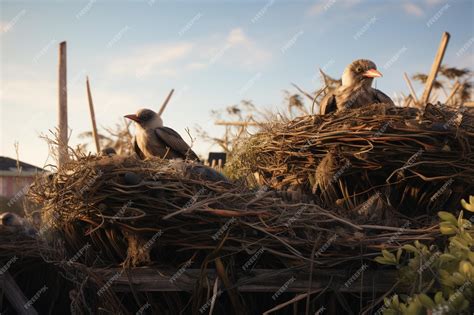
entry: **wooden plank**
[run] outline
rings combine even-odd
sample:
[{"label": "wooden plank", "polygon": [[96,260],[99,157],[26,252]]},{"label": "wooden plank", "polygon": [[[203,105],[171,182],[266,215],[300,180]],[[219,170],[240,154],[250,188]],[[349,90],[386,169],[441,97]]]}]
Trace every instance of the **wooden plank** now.
[{"label": "wooden plank", "polygon": [[240,121],[229,122],[225,121],[220,121],[220,120],[215,122],[215,125],[232,126],[257,126],[261,124],[261,123],[254,122]]},{"label": "wooden plank", "polygon": [[25,297],[23,293],[9,273],[5,272],[6,273],[0,274],[0,286],[12,306],[18,314],[25,315],[37,315],[37,313],[33,306],[26,308],[24,307],[28,302],[27,298]]},{"label": "wooden plank", "polygon": [[59,101],[58,103],[59,107],[59,117],[58,136],[59,140],[58,165],[60,168],[68,159],[68,123],[67,100],[67,49],[66,42],[61,42],[59,46],[59,54],[58,85],[59,93],[58,97]]},{"label": "wooden plank", "polygon": [[[113,285],[115,291],[122,292],[130,291],[130,284],[134,284],[134,289],[138,291],[154,292],[159,291],[192,291],[200,277],[201,269],[188,269],[178,273],[178,270],[161,270],[145,267],[130,270],[131,282],[124,271],[119,277],[121,269],[95,269],[94,272],[98,273],[104,279],[114,278]],[[357,270],[314,270],[313,275],[312,290],[321,290],[329,285],[341,292],[387,292],[396,281],[396,271],[365,271],[361,276],[357,278],[347,287],[343,285],[354,275]],[[234,284],[239,292],[276,292],[290,279],[295,278],[288,287],[287,292],[307,292],[309,285],[309,273],[301,271],[285,271],[266,269],[255,269],[247,273],[242,272],[237,275],[237,280]],[[211,286],[216,277],[215,270],[205,270]],[[382,277],[384,281],[380,281]]]},{"label": "wooden plank", "polygon": [[158,114],[160,117],[163,113],[166,107],[170,100],[170,99],[174,92],[174,89],[172,89],[163,103],[159,111],[158,110]]},{"label": "wooden plank", "polygon": [[450,34],[448,32],[444,32],[438,50],[431,68],[431,70],[426,82],[424,91],[423,95],[421,99],[421,104],[425,106],[428,101],[433,87],[433,84],[437,76],[437,74],[442,63],[443,58],[450,38]]},{"label": "wooden plank", "polygon": [[100,144],[98,135],[96,122],[94,108],[93,101],[91,93],[89,78],[87,76],[86,79],[86,84],[90,113],[92,124],[92,129],[93,137],[95,142],[97,154],[100,154]]}]

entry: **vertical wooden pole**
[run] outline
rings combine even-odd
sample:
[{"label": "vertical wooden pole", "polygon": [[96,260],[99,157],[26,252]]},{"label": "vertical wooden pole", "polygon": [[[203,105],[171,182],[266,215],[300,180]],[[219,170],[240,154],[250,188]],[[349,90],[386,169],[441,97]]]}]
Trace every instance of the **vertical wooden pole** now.
[{"label": "vertical wooden pole", "polygon": [[172,89],[165,100],[160,109],[158,112],[158,115],[161,116],[165,109],[170,99],[174,92],[174,89]]},{"label": "vertical wooden pole", "polygon": [[430,94],[432,90],[433,84],[435,80],[443,59],[450,37],[450,35],[448,32],[444,32],[435,58],[429,75],[426,82],[424,91],[423,95],[421,99],[421,105],[425,105],[429,100]]},{"label": "vertical wooden pole", "polygon": [[59,139],[58,166],[61,168],[68,159],[68,124],[67,101],[67,58],[66,41],[60,43],[59,50],[59,72],[58,70],[59,78],[59,121]]},{"label": "vertical wooden pole", "polygon": [[97,154],[100,154],[100,144],[97,129],[95,115],[93,101],[90,88],[89,78],[87,76],[86,78],[86,83],[88,99],[89,106],[91,119],[92,123],[92,129],[93,137],[95,142]]}]

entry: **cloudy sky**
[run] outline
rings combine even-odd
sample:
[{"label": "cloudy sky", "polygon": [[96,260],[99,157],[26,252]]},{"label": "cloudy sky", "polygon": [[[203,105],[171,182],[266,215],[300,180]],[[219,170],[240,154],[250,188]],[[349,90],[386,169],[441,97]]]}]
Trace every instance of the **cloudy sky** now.
[{"label": "cloudy sky", "polygon": [[[339,77],[344,67],[354,59],[367,58],[376,62],[384,77],[377,81],[377,87],[393,97],[396,92],[408,93],[402,75],[429,71],[443,31],[450,32],[451,38],[445,60],[449,65],[474,68],[474,0],[421,0],[417,1],[391,0],[334,0],[312,1],[269,0],[259,1],[162,1],[158,0],[130,1],[91,0],[87,1],[0,1],[1,74],[0,91],[0,155],[15,157],[14,143],[18,141],[20,159],[41,166],[46,164],[49,148],[39,136],[57,125],[57,78],[58,44],[66,39],[68,45],[69,123],[72,133],[72,144],[78,143],[78,134],[90,130],[90,124],[85,85],[86,74],[90,77],[99,128],[114,126],[124,114],[134,113],[140,107],[158,108],[171,88],[177,90],[164,116],[164,123],[185,136],[185,127],[194,131],[197,124],[217,136],[224,130],[214,125],[210,112],[247,99],[264,108],[281,108],[283,103],[283,89],[291,89],[292,81],[310,91],[320,86],[317,69],[322,68],[331,75]],[[204,156],[210,149],[210,145],[197,140],[195,150]]]}]

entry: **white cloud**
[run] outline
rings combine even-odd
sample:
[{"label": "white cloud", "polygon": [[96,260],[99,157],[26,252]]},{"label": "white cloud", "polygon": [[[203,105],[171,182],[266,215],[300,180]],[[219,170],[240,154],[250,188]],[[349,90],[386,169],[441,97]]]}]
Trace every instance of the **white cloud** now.
[{"label": "white cloud", "polygon": [[329,10],[335,5],[337,5],[345,9],[349,9],[355,6],[361,2],[363,0],[320,0],[314,4],[307,10],[307,14],[311,16],[318,15],[324,12]]},{"label": "white cloud", "polygon": [[173,76],[177,74],[176,70],[169,68],[169,64],[179,60],[187,56],[191,51],[193,47],[192,43],[182,42],[162,45],[154,45],[140,48],[134,51],[130,54],[126,56],[121,56],[114,59],[108,64],[108,70],[113,74],[121,74],[139,76],[145,76],[154,73]]},{"label": "white cloud", "polygon": [[412,15],[419,17],[424,15],[424,13],[421,7],[418,6],[413,3],[411,3],[407,2],[409,3],[404,3],[403,6],[404,11],[409,14]]},{"label": "white cloud", "polygon": [[212,64],[217,62],[228,65],[236,65],[250,67],[263,64],[272,58],[272,54],[255,41],[248,37],[241,28],[234,28],[228,33],[225,43],[214,46],[214,48],[209,51],[208,58],[208,63]]},{"label": "white cloud", "polygon": [[233,28],[226,34],[212,37],[206,40],[189,42],[174,42],[165,44],[151,45],[135,49],[126,55],[122,55],[114,58],[108,62],[107,68],[110,73],[114,75],[125,75],[137,77],[144,77],[152,75],[158,75],[170,77],[175,77],[187,71],[194,71],[204,69],[216,63],[235,66],[247,66],[252,67],[258,64],[263,64],[271,58],[271,53],[262,47],[255,41],[248,37],[242,28]]}]

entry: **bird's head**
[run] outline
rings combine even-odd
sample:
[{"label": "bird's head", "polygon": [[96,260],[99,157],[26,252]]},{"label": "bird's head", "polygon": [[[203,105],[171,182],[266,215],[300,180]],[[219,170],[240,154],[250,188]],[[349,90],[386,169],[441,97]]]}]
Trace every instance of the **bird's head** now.
[{"label": "bird's head", "polygon": [[377,69],[375,63],[369,60],[364,59],[360,59],[353,62],[348,66],[346,68],[342,76],[342,86],[350,86],[354,85],[359,84],[366,86],[371,86],[373,79],[377,77],[381,77],[382,75]]},{"label": "bird's head", "polygon": [[144,129],[149,129],[158,128],[163,126],[163,122],[160,116],[155,112],[149,109],[139,109],[136,114],[125,115],[124,117],[132,120],[139,126]]}]

